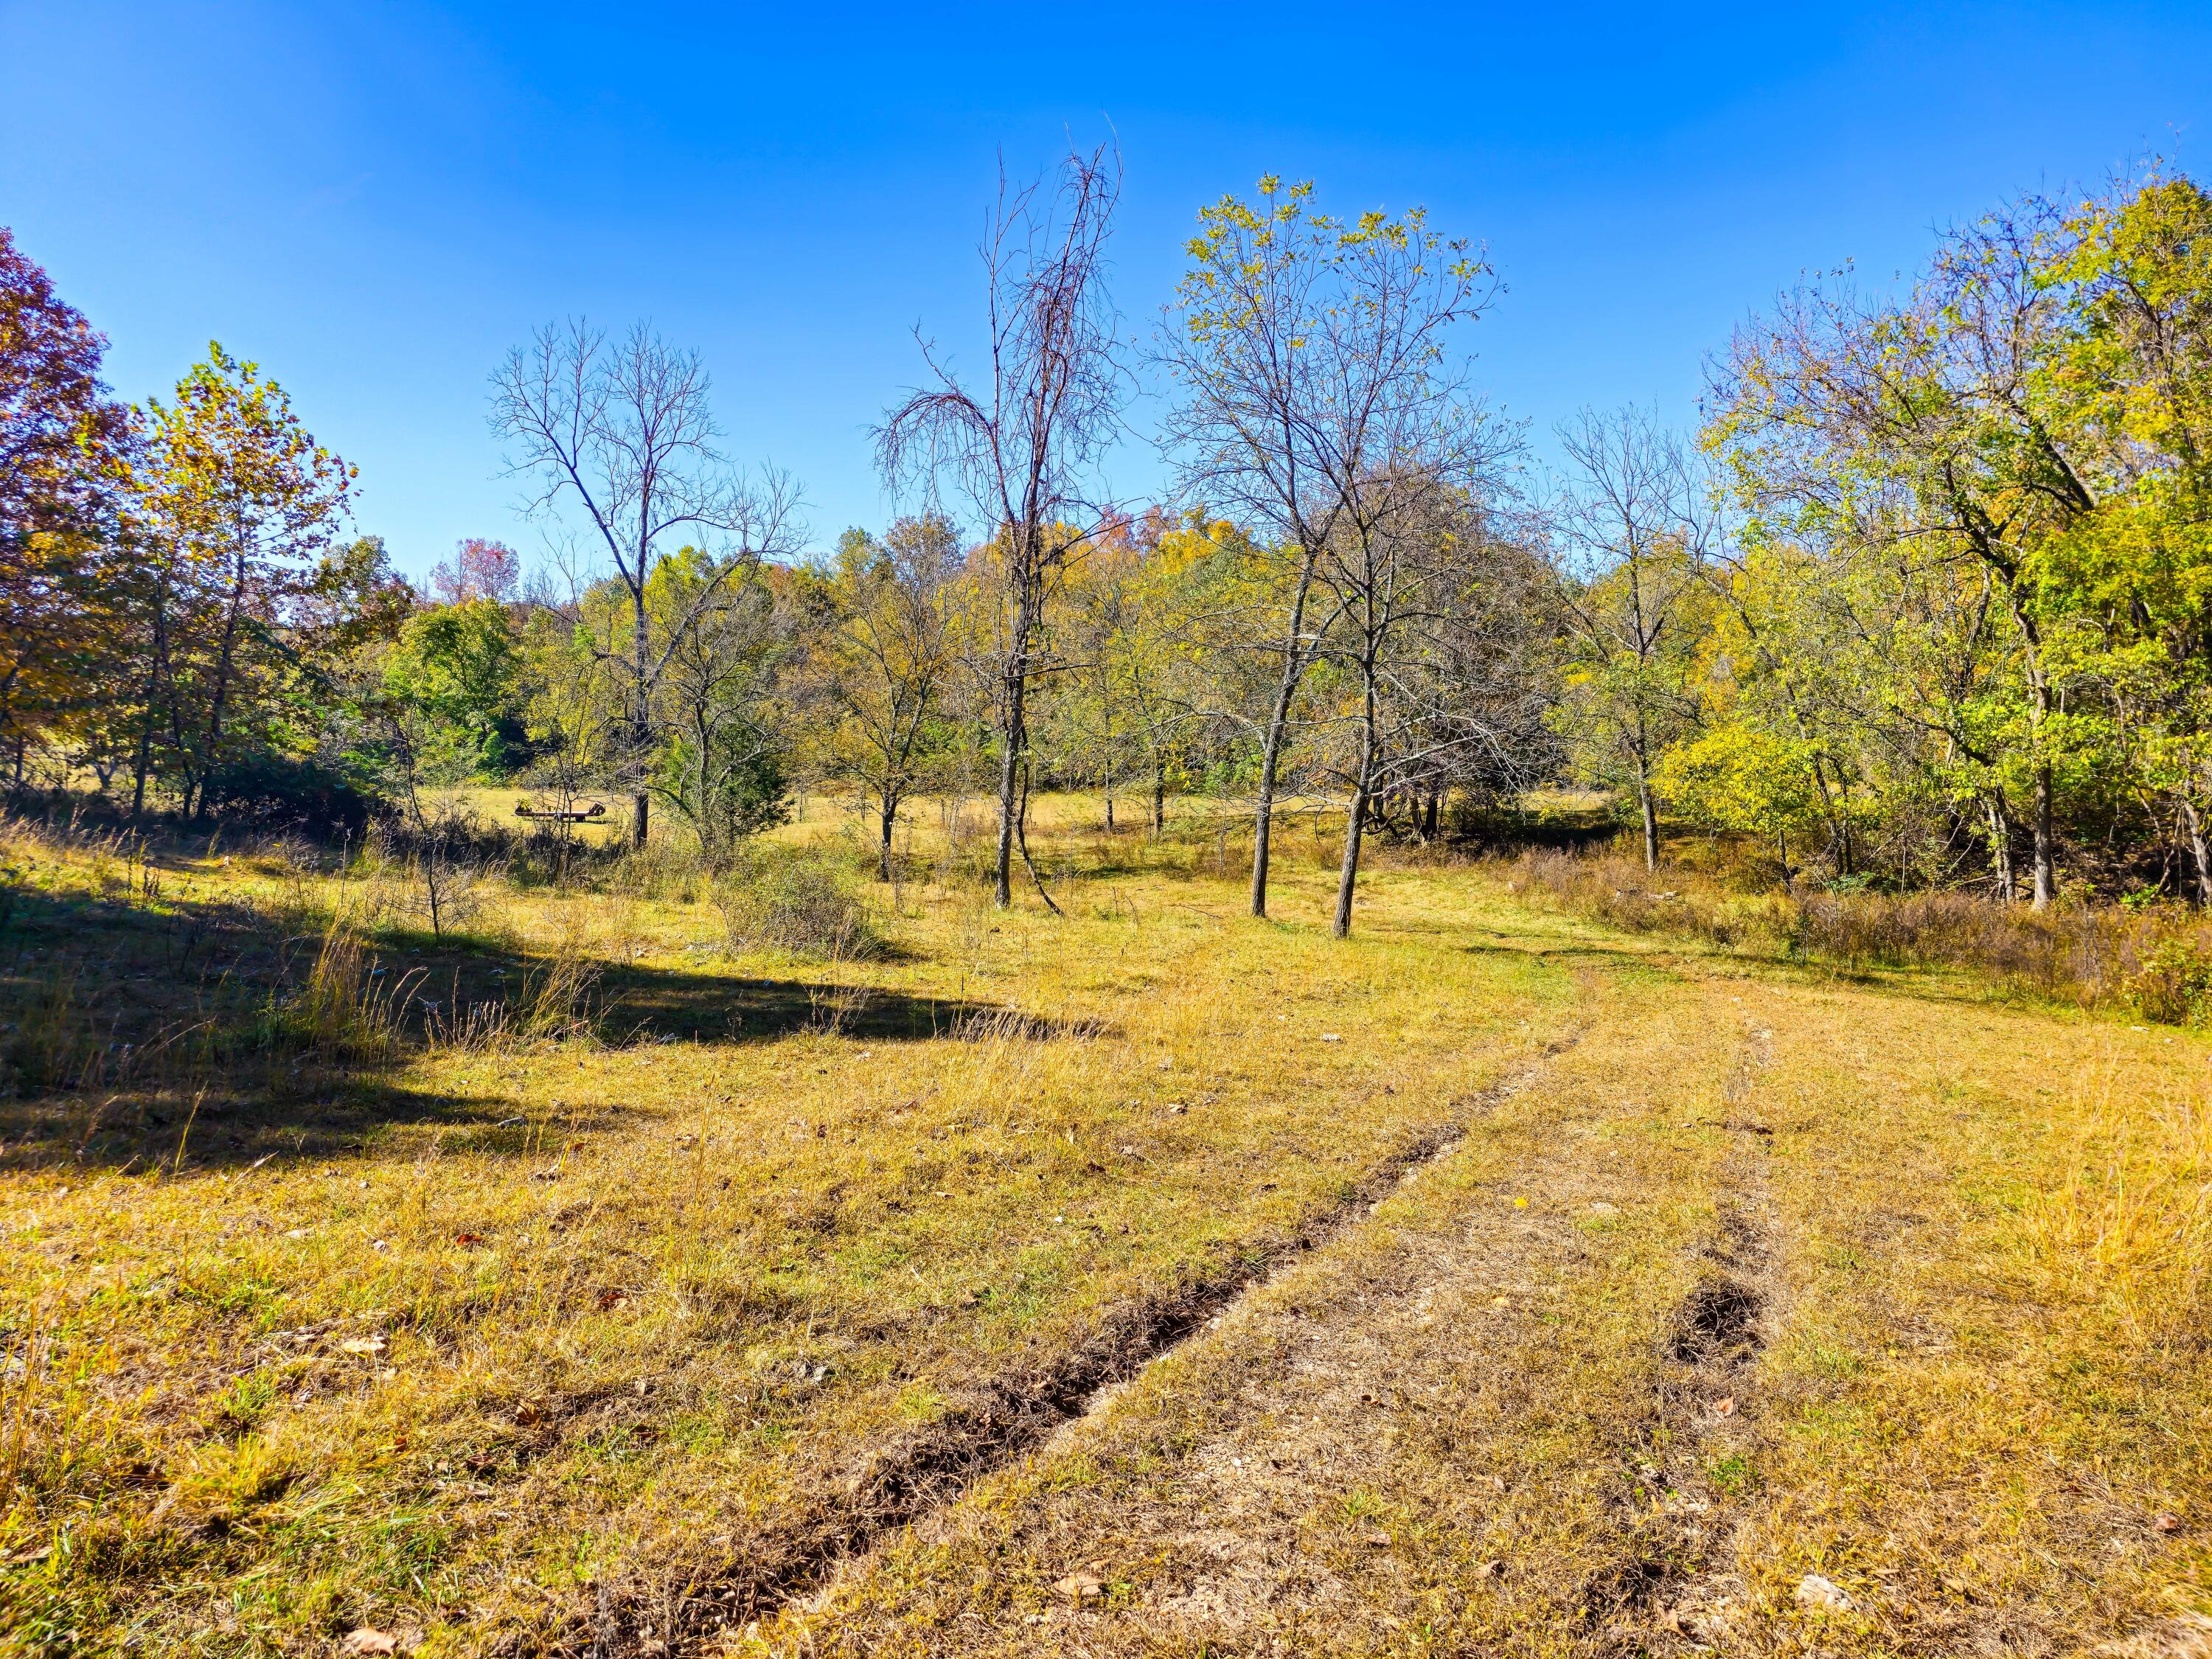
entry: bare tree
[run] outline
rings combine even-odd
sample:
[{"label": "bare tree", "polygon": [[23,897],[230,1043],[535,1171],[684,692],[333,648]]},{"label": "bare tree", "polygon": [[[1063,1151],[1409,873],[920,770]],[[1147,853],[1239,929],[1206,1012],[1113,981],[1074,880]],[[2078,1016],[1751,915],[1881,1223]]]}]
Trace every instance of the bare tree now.
[{"label": "bare tree", "polygon": [[1643,410],[1627,409],[1608,416],[1585,410],[1556,434],[1572,471],[1551,514],[1568,569],[1562,596],[1582,712],[1626,769],[1637,801],[1647,869],[1657,868],[1661,836],[1651,779],[1660,752],[1695,720],[1697,699],[1695,648],[1705,592],[1700,574],[1712,527],[1698,468],[1677,436]]},{"label": "bare tree", "polygon": [[934,500],[948,487],[963,499],[988,532],[983,557],[1003,599],[988,641],[988,672],[1000,750],[994,896],[1000,908],[1012,904],[1011,861],[1018,840],[1028,861],[1022,826],[1030,762],[1028,701],[1032,678],[1053,666],[1040,653],[1048,595],[1109,513],[1093,488],[1095,465],[1116,432],[1123,386],[1103,260],[1121,182],[1118,155],[1103,147],[1068,155],[1048,191],[1042,180],[1015,187],[1003,175],[981,250],[986,275],[988,373],[981,381],[963,380],[930,341],[921,341],[930,381],[889,413],[877,433],[879,467],[892,485],[920,483]]},{"label": "bare tree", "polygon": [[[492,428],[513,446],[508,472],[533,480],[524,509],[533,515],[574,514],[579,540],[611,566],[626,603],[604,614],[592,644],[593,655],[618,678],[628,728],[617,782],[633,797],[632,840],[641,846],[648,830],[652,756],[660,734],[658,693],[673,653],[714,610],[726,580],[762,559],[791,551],[797,535],[795,489],[787,476],[771,471],[757,485],[732,469],[717,447],[707,372],[696,352],[672,348],[641,322],[618,342],[580,319],[540,328],[528,345],[515,348],[494,376]],[[647,594],[665,539],[678,533],[710,553],[708,577],[659,617]]]},{"label": "bare tree", "polygon": [[1400,452],[1410,464],[1382,477],[1360,480],[1316,566],[1316,580],[1331,598],[1338,620],[1322,648],[1346,667],[1352,691],[1350,754],[1339,767],[1350,797],[1333,931],[1339,939],[1349,934],[1363,841],[1377,797],[1437,769],[1457,748],[1484,735],[1479,721],[1470,728],[1448,695],[1450,679],[1437,673],[1437,647],[1482,585],[1481,557],[1489,533],[1478,492],[1505,452],[1476,409],[1462,407],[1425,412],[1417,428],[1402,434]]},{"label": "bare tree", "polygon": [[1408,436],[1458,402],[1466,370],[1448,355],[1451,328],[1481,314],[1498,288],[1476,249],[1431,231],[1420,209],[1394,221],[1373,211],[1347,222],[1310,211],[1310,183],[1289,185],[1263,178],[1255,205],[1228,197],[1206,210],[1160,355],[1188,395],[1164,428],[1184,489],[1266,529],[1284,563],[1268,649],[1279,661],[1263,730],[1251,889],[1251,914],[1265,915],[1273,807],[1296,700],[1325,630],[1313,617],[1317,566],[1375,481],[1404,467]]}]

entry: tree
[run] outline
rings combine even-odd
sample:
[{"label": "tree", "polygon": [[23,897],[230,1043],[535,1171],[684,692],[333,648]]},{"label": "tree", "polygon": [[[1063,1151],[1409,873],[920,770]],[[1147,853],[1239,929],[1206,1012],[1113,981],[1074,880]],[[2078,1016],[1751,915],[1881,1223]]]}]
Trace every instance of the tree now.
[{"label": "tree", "polygon": [[[1056,710],[1071,757],[1079,771],[1099,779],[1104,790],[1106,827],[1115,829],[1117,787],[1132,772],[1148,775],[1152,834],[1162,833],[1170,774],[1182,775],[1209,685],[1231,686],[1226,662],[1204,665],[1206,611],[1213,608],[1208,584],[1226,547],[1231,557],[1249,557],[1249,547],[1232,526],[1195,514],[1181,525],[1157,508],[1129,525],[1111,525],[1069,581],[1069,642],[1075,658]],[[1242,704],[1241,685],[1221,702]]]},{"label": "tree", "polygon": [[1819,796],[1814,786],[1810,749],[1802,744],[1731,722],[1716,726],[1668,750],[1656,771],[1662,786],[1692,818],[1711,829],[1744,833],[1774,842],[1783,886],[1791,891],[1796,872],[1790,861],[1789,835],[1819,820]]},{"label": "tree", "polygon": [[946,612],[963,553],[952,524],[939,514],[927,514],[894,521],[880,542],[856,530],[841,538],[830,580],[835,620],[823,642],[824,691],[831,709],[826,743],[830,767],[872,793],[878,806],[878,867],[882,880],[890,880],[894,832],[900,805],[927,782],[948,744],[955,641]]},{"label": "tree", "polygon": [[412,743],[432,765],[471,778],[504,779],[529,758],[521,715],[527,698],[519,629],[505,607],[484,597],[424,610],[408,619],[381,669],[385,691],[422,712],[424,727]]},{"label": "tree", "polygon": [[[696,353],[671,347],[641,323],[616,343],[580,319],[540,329],[527,346],[515,348],[494,377],[492,428],[514,446],[508,471],[535,483],[525,511],[541,515],[574,514],[584,557],[605,560],[626,602],[618,611],[603,607],[591,649],[618,679],[626,729],[615,770],[632,800],[631,841],[642,846],[648,830],[655,750],[664,733],[659,694],[673,656],[714,611],[725,584],[766,558],[786,555],[796,546],[796,495],[787,477],[771,471],[757,486],[731,470],[715,445],[719,434],[709,404],[710,380]],[[681,532],[700,548],[702,577],[672,611],[656,615],[647,594],[665,538]]]},{"label": "tree", "polygon": [[1331,596],[1339,621],[1323,647],[1348,683],[1349,752],[1334,768],[1349,797],[1333,931],[1339,939],[1349,934],[1362,846],[1377,798],[1428,775],[1462,746],[1489,735],[1450,696],[1453,680],[1435,672],[1437,648],[1480,592],[1490,532],[1482,503],[1471,497],[1498,455],[1479,417],[1438,422],[1434,431],[1406,434],[1404,471],[1363,481],[1317,564],[1317,579]]},{"label": "tree", "polygon": [[9,229],[0,226],[0,741],[9,741],[20,757],[27,741],[70,712],[94,702],[104,658],[116,641],[104,623],[105,555],[113,547],[120,473],[131,434],[125,409],[110,400],[99,374],[106,343],[79,313],[58,298],[46,272],[20,251]]},{"label": "tree", "polygon": [[2067,299],[2067,321],[2037,388],[2057,412],[2051,422],[2070,435],[2069,459],[2099,505],[2047,544],[2037,571],[2041,606],[2081,621],[2060,638],[2075,678],[2100,689],[2113,717],[2106,753],[2134,773],[2143,793],[2172,802],[2186,827],[2197,902],[2212,906],[2212,860],[2204,820],[2212,805],[2212,199],[2191,179],[2154,173],[2069,211],[2042,278]]},{"label": "tree", "polygon": [[453,557],[433,567],[428,578],[429,596],[439,605],[453,605],[483,599],[504,605],[514,600],[520,586],[522,573],[520,557],[514,550],[497,541],[471,537],[459,542]]},{"label": "tree", "polygon": [[1103,263],[1120,186],[1119,162],[1103,148],[1066,158],[1049,193],[1040,182],[1013,188],[1003,177],[983,246],[988,374],[977,384],[963,380],[929,341],[921,342],[930,382],[890,412],[877,434],[879,464],[887,481],[924,485],[933,500],[950,486],[988,530],[983,564],[1000,597],[987,633],[977,635],[1000,744],[994,899],[1002,908],[1012,903],[1011,862],[1020,830],[1031,764],[1029,699],[1033,679],[1054,665],[1040,659],[1048,596],[1109,514],[1091,491],[1091,471],[1115,435],[1122,387]]},{"label": "tree", "polygon": [[222,769],[267,734],[252,729],[279,712],[275,696],[295,664],[283,633],[289,606],[309,590],[316,559],[331,545],[347,512],[356,471],[307,434],[280,386],[211,343],[209,357],[179,382],[173,405],[149,399],[147,434],[139,453],[138,502],[149,555],[139,593],[143,605],[142,759],[159,743],[179,774],[187,817],[204,811],[220,787]]},{"label": "tree", "polygon": [[1729,447],[1753,512],[1777,515],[1770,529],[1790,534],[1846,533],[1852,539],[1897,548],[1920,544],[1979,565],[2009,633],[2008,659],[2019,702],[2018,738],[2028,776],[2033,904],[2041,908],[2057,897],[2057,775],[2079,733],[2068,709],[2064,619],[2040,602],[2039,568],[2051,547],[2075,534],[2100,507],[2095,471],[2084,465],[2087,432],[2067,419],[2047,371],[2066,329],[2067,296],[2050,278],[2062,220],[2050,202],[2035,198],[1947,235],[1908,301],[1897,306],[1870,299],[1844,278],[1788,296],[1773,318],[1739,334],[1717,380],[1716,443]]},{"label": "tree", "polygon": [[1498,285],[1471,246],[1437,235],[1418,209],[1395,221],[1373,211],[1348,222],[1310,210],[1310,183],[1286,186],[1273,176],[1261,179],[1255,204],[1229,197],[1203,210],[1161,356],[1187,394],[1164,432],[1186,489],[1266,529],[1282,567],[1267,632],[1278,670],[1262,731],[1251,890],[1252,914],[1265,915],[1273,801],[1298,691],[1324,631],[1310,615],[1318,566],[1374,482],[1404,466],[1407,443],[1461,398],[1465,368],[1449,356],[1451,331],[1486,309]]},{"label": "tree", "polygon": [[797,648],[798,625],[757,565],[731,575],[696,549],[687,547],[661,561],[647,586],[648,614],[665,618],[671,645],[657,694],[659,725],[665,735],[653,780],[655,790],[690,823],[710,866],[726,866],[744,837],[786,819],[787,723],[778,705],[781,674]]},{"label": "tree", "polygon": [[1598,775],[1624,773],[1638,806],[1646,868],[1657,868],[1661,835],[1652,776],[1661,754],[1696,724],[1698,654],[1708,592],[1700,573],[1706,530],[1695,471],[1680,441],[1641,411],[1628,410],[1607,417],[1587,410],[1558,433],[1572,472],[1553,514],[1568,568],[1563,608],[1567,626],[1570,718],[1596,738]]},{"label": "tree", "polygon": [[[2161,816],[2191,823],[2191,857],[2203,839],[2204,722],[2212,704],[2212,495],[2204,459],[2212,434],[2212,209],[2193,182],[2154,170],[2071,206],[2039,196],[1948,234],[1905,299],[1872,298],[1840,276],[1784,299],[1775,315],[1738,337],[1718,377],[1712,443],[1729,458],[1749,514],[1745,542],[1776,571],[1802,568],[1786,584],[1731,582],[1745,594],[1787,594],[1778,620],[1838,612],[1826,641],[1855,671],[1814,684],[1826,669],[1742,624],[1765,673],[1790,693],[1796,737],[1813,744],[1813,777],[1830,821],[1849,825],[1838,732],[1924,728],[1924,777],[1955,809],[1980,808],[1999,890],[2010,892],[2014,802],[2025,800],[2033,902],[2054,901],[2063,844],[2085,855],[2156,835]],[[2198,860],[2197,893],[2212,897],[2212,854]]]},{"label": "tree", "polygon": [[1108,641],[1108,669],[1127,718],[1131,742],[1151,772],[1151,830],[1155,838],[1164,832],[1170,781],[1187,787],[1210,760],[1228,760],[1230,776],[1251,753],[1243,722],[1248,712],[1264,704],[1265,659],[1238,648],[1251,583],[1267,567],[1243,526],[1194,510],[1178,525],[1148,519],[1141,560],[1126,576],[1116,575],[1121,623]]}]

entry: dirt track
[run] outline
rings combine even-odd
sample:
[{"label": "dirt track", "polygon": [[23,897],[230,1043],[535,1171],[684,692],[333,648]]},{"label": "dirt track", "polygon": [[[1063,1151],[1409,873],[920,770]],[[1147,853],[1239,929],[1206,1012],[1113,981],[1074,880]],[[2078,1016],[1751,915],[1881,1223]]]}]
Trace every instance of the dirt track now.
[{"label": "dirt track", "polygon": [[[1584,975],[1588,1040],[1537,1060],[1370,1215],[1264,1283],[1031,1455],[842,1571],[824,1590],[735,1644],[793,1653],[1851,1652],[2066,1651],[2201,1652],[2205,1554],[2187,1526],[2157,1530],[2205,1467],[2202,1416],[2179,1394],[2161,1407],[2186,1444],[2112,1446],[2095,1473],[2000,1431],[2007,1413],[2039,1409],[2048,1366],[2006,1342],[2044,1310],[2017,1278],[2006,1285],[1977,1197],[2023,1126],[2014,1101],[2068,1083],[2023,1036],[2059,1036],[2079,1056],[2100,1036],[2049,1019],[1669,960]],[[1990,1358],[1961,1366],[1961,1338]]]}]

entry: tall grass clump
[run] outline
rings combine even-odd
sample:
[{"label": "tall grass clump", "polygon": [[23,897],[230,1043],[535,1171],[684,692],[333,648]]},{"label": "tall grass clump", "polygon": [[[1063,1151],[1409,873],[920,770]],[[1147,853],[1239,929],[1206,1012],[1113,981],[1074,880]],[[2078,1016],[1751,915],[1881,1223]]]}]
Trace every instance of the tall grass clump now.
[{"label": "tall grass clump", "polygon": [[331,915],[324,931],[316,957],[295,995],[281,1009],[282,1045],[351,1060],[387,1060],[398,1054],[404,1041],[403,1011],[423,970],[417,969],[396,975],[380,973],[369,939],[351,917],[341,912]]},{"label": "tall grass clump", "polygon": [[586,927],[573,919],[562,933],[551,954],[531,965],[517,994],[493,1000],[479,1000],[433,1012],[425,1021],[425,1036],[434,1048],[451,1052],[485,1054],[514,1051],[534,1044],[591,1036],[597,1032],[599,1011],[596,994],[604,969]]},{"label": "tall grass clump", "polygon": [[849,859],[830,848],[802,848],[758,843],[746,848],[715,883],[713,895],[725,922],[732,951],[771,949],[838,962],[878,955],[884,944],[860,895],[859,877]]},{"label": "tall grass clump", "polygon": [[1961,969],[1984,975],[2009,989],[2092,1008],[2125,1009],[2156,1024],[2186,1024],[2212,1022],[2212,924],[2194,913],[2168,908],[2135,909],[2069,902],[2039,911],[1955,890],[1903,894],[1820,890],[1792,894],[1735,891],[1714,877],[1671,866],[1654,873],[1633,858],[1531,850],[1504,866],[1509,887],[1629,932],[1683,933],[1732,948],[1770,951],[1854,970],[1871,968]]},{"label": "tall grass clump", "polygon": [[651,902],[695,903],[710,882],[708,864],[696,842],[662,832],[647,840],[642,847],[626,847],[609,860],[601,878],[605,890]]}]

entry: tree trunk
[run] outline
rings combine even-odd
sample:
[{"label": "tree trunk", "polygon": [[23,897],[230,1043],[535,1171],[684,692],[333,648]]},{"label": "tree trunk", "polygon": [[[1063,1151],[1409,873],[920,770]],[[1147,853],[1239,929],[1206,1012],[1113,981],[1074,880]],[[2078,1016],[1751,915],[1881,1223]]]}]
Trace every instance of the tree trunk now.
[{"label": "tree trunk", "polygon": [[2040,658],[2040,631],[2027,605],[2016,574],[2008,574],[2008,598],[2023,641],[2022,665],[2028,687],[2032,749],[2037,758],[2031,814],[2033,909],[2042,910],[2056,900],[2053,785],[2051,765],[2045,749],[2053,696]]},{"label": "tree trunk", "polygon": [[1443,793],[1442,788],[1432,788],[1428,794],[1424,818],[1424,839],[1433,842],[1437,837],[1439,829],[1441,803]]},{"label": "tree trunk", "polygon": [[1156,840],[1164,830],[1165,789],[1164,757],[1158,757],[1156,763],[1152,796],[1152,830]]},{"label": "tree trunk", "polygon": [[1025,702],[1028,646],[1036,623],[1030,583],[1024,578],[1017,601],[1017,614],[1012,647],[1002,675],[1005,715],[999,796],[1000,817],[994,867],[994,903],[1001,909],[1012,907],[1011,866],[1016,836],[1016,799],[1025,748]]},{"label": "tree trunk", "polygon": [[880,878],[888,884],[891,879],[891,866],[893,836],[897,801],[896,796],[886,790],[881,797],[879,865]]},{"label": "tree trunk", "polygon": [[[234,572],[226,612],[208,719],[206,750],[203,758],[205,769],[211,772],[217,764],[235,658],[236,638],[246,583],[246,555],[241,551],[234,555]],[[194,818],[204,809],[206,791],[202,787],[197,808],[187,811],[187,818]]]},{"label": "tree trunk", "polygon": [[1339,887],[1331,933],[1337,939],[1349,937],[1362,842],[1370,802],[1363,763],[1361,781],[1356,787],[1341,857]]},{"label": "tree trunk", "polygon": [[435,849],[426,837],[423,854],[426,884],[434,939],[442,939],[442,921],[440,884],[441,873],[438,866]]},{"label": "tree trunk", "polygon": [[1289,712],[1305,665],[1302,620],[1310,593],[1316,554],[1310,550],[1304,552],[1301,572],[1285,643],[1284,667],[1264,738],[1250,891],[1250,914],[1256,918],[1265,918],[1271,839],[1272,815],[1280,753],[1286,737]]},{"label": "tree trunk", "polygon": [[1282,695],[1279,695],[1275,714],[1272,715],[1264,745],[1258,799],[1255,808],[1255,840],[1250,885],[1249,910],[1254,918],[1265,918],[1273,801],[1277,765],[1285,720],[1283,713],[1290,684],[1286,677]]},{"label": "tree trunk", "polygon": [[2039,765],[2035,773],[2033,814],[2033,908],[2039,910],[2048,908],[2056,899],[2053,782],[2051,768],[2047,762]]},{"label": "tree trunk", "polygon": [[646,521],[647,504],[641,499],[635,578],[630,587],[633,610],[632,673],[634,705],[631,733],[632,764],[636,769],[632,814],[632,847],[642,850],[647,840],[650,811],[646,777],[649,764],[653,723],[648,619],[644,591],[649,573],[651,536]]},{"label": "tree trunk", "polygon": [[2209,849],[2200,814],[2194,802],[2185,796],[2181,802],[2197,877],[2197,902],[2201,908],[2212,908],[2212,849]]},{"label": "tree trunk", "polygon": [[697,760],[694,771],[695,824],[702,854],[711,868],[716,865],[722,849],[719,847],[719,828],[713,821],[709,807],[710,767],[706,713],[702,706],[695,712],[694,735]]},{"label": "tree trunk", "polygon": [[1780,866],[1782,880],[1785,895],[1794,895],[1794,878],[1787,849],[1786,831],[1778,830],[1778,851]]},{"label": "tree trunk", "polygon": [[1366,694],[1358,770],[1340,867],[1338,896],[1332,930],[1334,938],[1344,939],[1349,935],[1362,841],[1371,797],[1371,782],[1376,751],[1376,710],[1371,665],[1366,665],[1366,677],[1370,682]]},{"label": "tree trunk", "polygon": [[143,817],[146,781],[149,764],[150,730],[143,726],[134,761],[131,815],[134,824]]},{"label": "tree trunk", "polygon": [[1111,700],[1102,680],[1101,690],[1102,726],[1102,745],[1106,756],[1103,764],[1105,828],[1109,835],[1115,830],[1115,786]]},{"label": "tree trunk", "polygon": [[[1018,768],[1017,742],[1010,718],[1001,763],[999,795],[999,825],[995,854],[994,895],[995,905],[1003,909],[1011,906],[1011,862],[1013,850],[1015,802]],[[1006,688],[1009,699],[1018,705],[1024,691],[1020,681],[1010,676]]]},{"label": "tree trunk", "polygon": [[2001,792],[1988,798],[1985,803],[1993,865],[1993,878],[2000,901],[2008,904],[2014,899],[2016,879],[2013,866],[2010,839],[2011,824]]},{"label": "tree trunk", "polygon": [[1656,872],[1658,862],[1660,839],[1655,803],[1643,761],[1638,757],[1636,781],[1644,857],[1648,872]]}]

